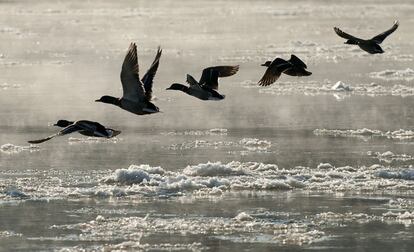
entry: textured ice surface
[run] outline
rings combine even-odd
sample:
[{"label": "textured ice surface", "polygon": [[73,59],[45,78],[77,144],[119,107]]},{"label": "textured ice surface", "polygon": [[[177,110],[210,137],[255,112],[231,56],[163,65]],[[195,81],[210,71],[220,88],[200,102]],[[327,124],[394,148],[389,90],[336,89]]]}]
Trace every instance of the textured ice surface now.
[{"label": "textured ice surface", "polygon": [[212,128],[214,129],[204,130],[194,130],[178,131],[166,132],[160,133],[163,135],[188,135],[197,136],[216,135],[227,135],[227,129],[221,128]]},{"label": "textured ice surface", "polygon": [[115,137],[110,138],[98,137],[69,137],[68,142],[69,140],[69,144],[89,143],[93,144],[94,143],[116,143],[122,139]]},{"label": "textured ice surface", "polygon": [[[337,167],[329,163],[322,163],[315,167],[307,167],[299,166],[288,168],[281,168],[274,164],[267,164],[255,162],[243,162],[233,161],[228,163],[210,162],[187,166],[180,171],[168,171],[161,167],[154,167],[147,165],[132,165],[126,169],[119,169],[112,171],[68,172],[53,170],[43,172],[34,170],[16,174],[12,171],[5,172],[6,176],[0,177],[0,183],[6,188],[14,188],[20,194],[25,195],[24,199],[82,198],[95,197],[99,198],[118,197],[130,197],[134,198],[151,197],[173,197],[187,195],[212,196],[219,196],[226,192],[247,191],[257,192],[261,191],[286,190],[318,191],[333,192],[380,192],[391,194],[414,189],[413,167],[400,168],[386,167],[381,165],[363,166],[358,167],[348,166]],[[4,191],[0,196],[4,200],[11,199],[11,194]]]},{"label": "textured ice surface", "polygon": [[22,86],[19,84],[15,84],[3,83],[1,84],[0,85],[0,90],[6,90],[12,88],[19,88]]},{"label": "textured ice surface", "polygon": [[368,151],[367,154],[368,155],[378,159],[379,160],[387,163],[391,163],[395,161],[399,161],[403,162],[410,161],[414,160],[414,157],[411,156],[407,154],[396,154],[390,151],[387,151],[383,153],[377,152]]},{"label": "textured ice surface", "polygon": [[361,129],[348,129],[344,130],[340,129],[316,129],[312,132],[316,135],[321,136],[348,137],[357,137],[366,139],[372,137],[384,137],[392,139],[398,139],[402,140],[407,139],[414,139],[414,131],[410,130],[401,129],[392,131],[384,131],[373,129],[363,128]]},{"label": "textured ice surface", "polygon": [[375,78],[386,80],[399,80],[410,81],[414,79],[414,70],[410,69],[412,68],[406,68],[408,69],[400,70],[386,70],[378,72],[373,72],[369,74],[370,77]]},{"label": "textured ice surface", "polygon": [[27,151],[32,152],[41,150],[40,149],[40,147],[36,145],[23,146],[13,145],[15,144],[6,143],[8,144],[4,144],[0,147],[0,151],[3,153],[8,154],[15,154],[19,153],[23,151]]},{"label": "textured ice surface", "polygon": [[203,148],[208,148],[221,149],[225,148],[229,149],[229,152],[232,153],[236,152],[237,148],[242,148],[241,154],[247,154],[250,152],[261,152],[265,153],[269,153],[272,145],[271,141],[263,139],[251,138],[243,138],[237,142],[231,141],[221,141],[201,140],[187,141],[182,143],[169,145],[167,148],[173,150],[185,150]]},{"label": "textured ice surface", "polygon": [[[414,86],[406,84],[385,85],[381,84],[371,83],[368,84],[360,83],[351,84],[340,81],[333,83],[327,80],[325,82],[306,81],[300,80],[295,82],[289,81],[279,81],[272,85],[266,88],[260,88],[258,93],[262,93],[274,95],[289,95],[300,94],[309,96],[324,95],[333,95],[340,100],[350,95],[367,96],[396,96],[405,97],[414,95]],[[252,88],[259,88],[256,81],[245,81],[241,83],[243,87]]]},{"label": "textured ice surface", "polygon": [[134,217],[106,218],[99,216],[94,220],[88,222],[69,225],[54,225],[51,229],[78,230],[81,232],[79,239],[86,241],[92,241],[97,239],[110,242],[115,239],[120,239],[125,237],[129,237],[129,239],[139,241],[142,234],[159,232],[161,233],[195,235],[213,234],[215,238],[238,242],[259,243],[274,243],[298,245],[308,244],[314,242],[323,236],[324,232],[315,229],[312,224],[304,222],[289,222],[291,223],[277,222],[272,220],[250,217],[250,218],[200,217],[194,218],[189,216],[185,218],[175,216],[168,218],[160,218],[156,216],[147,215],[146,217]]}]

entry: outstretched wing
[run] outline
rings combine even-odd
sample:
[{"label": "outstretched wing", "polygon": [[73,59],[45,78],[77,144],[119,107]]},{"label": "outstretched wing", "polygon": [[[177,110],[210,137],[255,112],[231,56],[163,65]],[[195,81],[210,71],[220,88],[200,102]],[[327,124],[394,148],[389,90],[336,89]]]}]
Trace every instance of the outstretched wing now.
[{"label": "outstretched wing", "polygon": [[395,31],[398,27],[399,26],[399,22],[397,21],[395,21],[392,27],[386,31],[372,38],[372,40],[378,44],[381,44],[385,38]]},{"label": "outstretched wing", "polygon": [[80,120],[82,121],[78,121],[74,124],[77,125],[79,128],[79,130],[86,131],[90,133],[91,133],[91,135],[102,137],[108,137],[108,133],[105,127],[106,126],[104,126],[97,122],[84,120]]},{"label": "outstretched wing", "polygon": [[132,101],[141,101],[145,98],[145,94],[144,90],[143,85],[139,78],[139,69],[136,44],[135,43],[131,43],[128,50],[123,63],[121,73],[121,81],[123,89],[123,98]]},{"label": "outstretched wing", "polygon": [[334,27],[334,31],[335,31],[337,35],[345,39],[351,40],[357,42],[362,40],[349,34],[344,32],[343,31],[336,27]]},{"label": "outstretched wing", "polygon": [[271,65],[270,68],[269,66],[263,76],[258,83],[261,86],[267,86],[272,84],[280,77],[281,73],[278,69],[276,65]]},{"label": "outstretched wing", "polygon": [[57,133],[42,139],[37,140],[33,140],[29,141],[28,142],[32,144],[37,144],[42,143],[51,139],[57,136],[65,135],[68,134],[81,130],[81,129],[78,125],[74,124],[71,125],[65,128]]},{"label": "outstretched wing", "polygon": [[162,51],[159,46],[158,49],[158,50],[154,60],[152,64],[146,73],[141,80],[144,86],[145,91],[145,95],[149,101],[152,97],[152,92],[153,80],[157,71],[159,65],[159,61],[162,53]]},{"label": "outstretched wing", "polygon": [[203,70],[202,75],[199,82],[200,85],[205,85],[213,89],[218,89],[218,78],[221,77],[226,77],[234,75],[239,69],[239,65],[234,65],[236,66],[217,66],[206,68]]},{"label": "outstretched wing", "polygon": [[191,75],[187,74],[186,78],[186,82],[190,85],[190,88],[201,90],[201,86],[199,84]]},{"label": "outstretched wing", "polygon": [[289,58],[289,62],[290,62],[294,65],[302,67],[306,69],[307,67],[307,65],[300,59],[296,56],[292,54],[290,60]]}]

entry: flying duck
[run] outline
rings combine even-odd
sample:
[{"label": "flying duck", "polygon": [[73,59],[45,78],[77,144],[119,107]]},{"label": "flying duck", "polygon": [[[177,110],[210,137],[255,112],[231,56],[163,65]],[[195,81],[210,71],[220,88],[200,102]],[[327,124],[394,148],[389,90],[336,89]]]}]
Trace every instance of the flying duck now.
[{"label": "flying duck", "polygon": [[202,100],[221,100],[225,98],[225,96],[217,92],[218,88],[218,77],[226,77],[234,75],[239,69],[239,65],[233,66],[217,66],[205,68],[200,79],[198,83],[191,75],[187,74],[186,82],[190,85],[188,86],[178,83],[174,83],[166,90],[179,90],[190,95],[198,98]]},{"label": "flying duck", "polygon": [[104,127],[104,126],[97,122],[82,120],[74,122],[65,120],[60,120],[53,126],[63,127],[63,129],[57,133],[42,139],[28,141],[29,143],[34,144],[39,144],[43,142],[47,141],[57,136],[61,136],[75,132],[78,132],[83,135],[87,136],[100,137],[111,138],[116,136],[122,132],[113,129]]},{"label": "flying duck", "polygon": [[344,43],[346,44],[350,44],[357,45],[363,50],[371,54],[384,53],[383,49],[379,46],[383,41],[383,40],[397,29],[399,25],[399,21],[395,21],[393,26],[388,30],[370,39],[366,40],[358,38],[344,32],[338,28],[334,26],[334,30],[338,36],[339,36],[348,40]]},{"label": "flying duck", "polygon": [[292,54],[290,59],[286,61],[286,60],[279,58],[274,59],[276,60],[271,61],[267,61],[260,66],[266,66],[267,68],[262,78],[258,83],[261,86],[267,86],[272,84],[279,78],[282,73],[292,76],[308,76],[312,74],[312,73],[306,70],[307,67],[305,63],[296,56]]},{"label": "flying duck", "polygon": [[139,77],[139,69],[136,44],[131,42],[123,63],[120,78],[121,76],[121,80],[123,91],[123,96],[119,98],[105,95],[96,101],[115,105],[125,110],[138,115],[150,114],[159,112],[159,108],[151,102],[152,92],[153,80],[158,68],[162,50],[158,46],[158,51],[152,64],[141,80]]}]

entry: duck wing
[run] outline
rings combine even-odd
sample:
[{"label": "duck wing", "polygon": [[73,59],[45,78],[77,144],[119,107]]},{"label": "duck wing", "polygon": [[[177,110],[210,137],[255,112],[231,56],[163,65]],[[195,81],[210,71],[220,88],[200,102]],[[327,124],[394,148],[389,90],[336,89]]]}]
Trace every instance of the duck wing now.
[{"label": "duck wing", "polygon": [[292,54],[290,60],[289,58],[289,62],[296,66],[299,66],[306,69],[307,67],[307,65],[300,59],[296,56]]},{"label": "duck wing", "polygon": [[121,76],[121,81],[123,89],[123,94],[122,98],[128,100],[136,102],[144,101],[145,97],[145,93],[144,89],[143,84],[139,78],[139,68],[138,61],[136,43],[131,43],[128,50],[123,63],[120,78]]},{"label": "duck wing", "polygon": [[386,31],[372,38],[371,41],[372,39],[375,43],[380,44],[384,41],[383,40],[397,29],[399,25],[399,22],[397,21],[395,21],[392,27]]},{"label": "duck wing", "polygon": [[78,121],[74,124],[80,128],[79,130],[91,132],[91,135],[99,137],[107,137],[109,136],[105,126],[104,126],[97,122],[82,120],[83,121]]},{"label": "duck wing", "polygon": [[78,126],[79,125],[73,124],[65,128],[57,133],[42,139],[34,140],[27,141],[32,144],[37,144],[42,143],[51,139],[57,136],[59,136],[69,134],[83,129]]},{"label": "duck wing", "polygon": [[152,96],[152,92],[153,80],[157,71],[159,65],[159,61],[162,53],[162,51],[159,46],[158,49],[158,50],[154,60],[152,64],[146,73],[141,80],[144,86],[145,91],[145,95],[149,101],[151,100]]},{"label": "duck wing", "polygon": [[218,78],[221,77],[226,77],[234,75],[239,69],[239,65],[234,65],[236,66],[217,66],[205,68],[202,73],[202,75],[199,81],[200,85],[205,85],[213,89],[218,89]]},{"label": "duck wing", "polygon": [[266,86],[270,85],[276,81],[280,76],[282,73],[287,71],[292,68],[292,63],[290,63],[290,62],[280,58],[276,58],[270,65],[266,70],[263,76],[259,82],[257,83],[261,86]]},{"label": "duck wing", "polygon": [[350,40],[357,42],[363,41],[362,40],[362,39],[355,37],[349,34],[344,32],[338,28],[336,27],[334,27],[334,30],[337,35],[345,39]]},{"label": "duck wing", "polygon": [[199,90],[203,90],[202,89],[200,85],[195,79],[195,78],[188,74],[187,73],[186,82],[191,86],[189,87],[195,89]]}]

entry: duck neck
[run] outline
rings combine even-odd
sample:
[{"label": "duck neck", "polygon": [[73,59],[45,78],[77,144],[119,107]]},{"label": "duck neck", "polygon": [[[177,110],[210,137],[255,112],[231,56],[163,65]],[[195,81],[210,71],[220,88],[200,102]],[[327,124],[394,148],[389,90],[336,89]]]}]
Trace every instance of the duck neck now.
[{"label": "duck neck", "polygon": [[118,106],[121,106],[121,102],[119,98],[114,97],[110,96],[106,96],[105,99],[101,100],[101,102],[111,104]]},{"label": "duck neck", "polygon": [[180,84],[176,84],[175,90],[179,90],[183,92],[188,93],[190,88],[184,85]]}]

